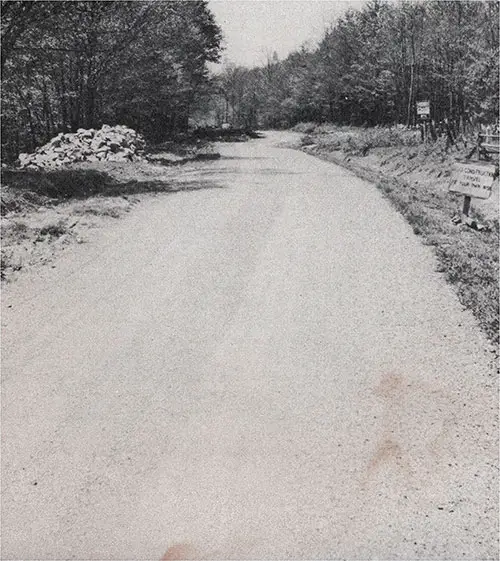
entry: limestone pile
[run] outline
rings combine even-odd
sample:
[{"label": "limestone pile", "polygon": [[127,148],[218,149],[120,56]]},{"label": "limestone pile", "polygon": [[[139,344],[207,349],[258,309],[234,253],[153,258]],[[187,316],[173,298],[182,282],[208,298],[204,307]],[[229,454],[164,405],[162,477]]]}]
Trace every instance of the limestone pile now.
[{"label": "limestone pile", "polygon": [[103,125],[101,129],[78,129],[76,133],[60,133],[45,145],[39,148],[32,154],[20,153],[19,158],[20,168],[57,168],[70,163],[86,161],[93,162],[106,161],[119,162],[134,161],[142,158],[142,152],[145,145],[144,139],[134,130],[122,125],[113,126]]}]

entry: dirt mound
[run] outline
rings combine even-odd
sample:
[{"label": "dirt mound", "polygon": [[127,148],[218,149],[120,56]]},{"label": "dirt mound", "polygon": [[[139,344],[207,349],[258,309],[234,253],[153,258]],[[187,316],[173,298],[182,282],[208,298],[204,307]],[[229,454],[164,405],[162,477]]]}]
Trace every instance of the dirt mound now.
[{"label": "dirt mound", "polygon": [[80,129],[75,133],[60,133],[45,145],[39,148],[32,154],[21,153],[19,157],[20,167],[25,168],[39,169],[56,168],[76,162],[89,161],[89,162],[110,161],[118,162],[133,161],[141,159],[145,143],[144,139],[135,131],[125,126],[119,125],[112,127],[104,124],[101,129]]}]

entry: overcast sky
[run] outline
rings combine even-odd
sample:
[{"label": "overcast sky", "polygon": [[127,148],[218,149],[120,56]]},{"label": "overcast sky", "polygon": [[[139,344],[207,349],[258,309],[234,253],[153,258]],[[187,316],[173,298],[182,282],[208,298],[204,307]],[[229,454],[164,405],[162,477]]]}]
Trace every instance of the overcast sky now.
[{"label": "overcast sky", "polygon": [[322,36],[324,31],[335,18],[345,12],[349,7],[358,8],[365,2],[362,0],[209,0],[209,5],[224,33],[226,49],[223,56],[236,64],[248,66],[262,65],[275,50],[281,59],[304,43],[309,41],[313,46]]}]

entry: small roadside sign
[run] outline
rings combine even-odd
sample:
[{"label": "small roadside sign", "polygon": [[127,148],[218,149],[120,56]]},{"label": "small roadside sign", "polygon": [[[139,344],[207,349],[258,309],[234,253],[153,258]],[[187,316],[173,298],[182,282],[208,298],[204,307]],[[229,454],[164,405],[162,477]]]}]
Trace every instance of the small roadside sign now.
[{"label": "small roadside sign", "polygon": [[428,101],[421,101],[416,103],[417,110],[417,114],[420,119],[429,119],[430,117],[430,102]]},{"label": "small roadside sign", "polygon": [[481,199],[487,199],[491,196],[493,183],[494,182],[496,169],[495,165],[479,162],[472,162],[468,163],[456,163],[452,177],[452,181],[449,187],[449,191],[462,194],[466,196]]}]

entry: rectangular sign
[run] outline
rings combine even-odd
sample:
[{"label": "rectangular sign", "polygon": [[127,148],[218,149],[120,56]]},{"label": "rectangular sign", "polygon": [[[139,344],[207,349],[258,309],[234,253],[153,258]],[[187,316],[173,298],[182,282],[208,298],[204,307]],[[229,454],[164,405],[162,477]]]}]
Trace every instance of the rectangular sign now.
[{"label": "rectangular sign", "polygon": [[420,101],[422,102],[417,102],[417,115],[420,117],[429,117],[430,115],[430,102],[428,101]]},{"label": "rectangular sign", "polygon": [[490,197],[492,191],[492,187],[495,175],[495,165],[477,162],[469,163],[455,163],[454,170],[452,176],[452,181],[449,187],[449,191],[481,199],[486,199]]}]

